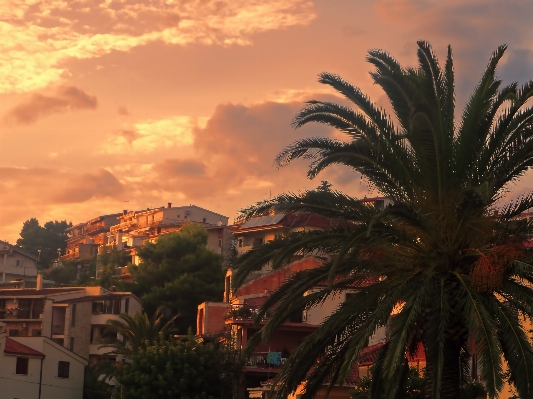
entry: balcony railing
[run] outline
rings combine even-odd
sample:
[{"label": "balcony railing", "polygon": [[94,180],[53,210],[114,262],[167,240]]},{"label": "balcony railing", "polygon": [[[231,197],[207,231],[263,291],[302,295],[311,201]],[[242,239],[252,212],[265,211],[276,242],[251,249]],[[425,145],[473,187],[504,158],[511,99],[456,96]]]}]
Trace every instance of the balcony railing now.
[{"label": "balcony railing", "polygon": [[286,358],[282,356],[281,352],[254,352],[246,361],[245,367],[252,367],[268,369],[279,369],[285,364]]},{"label": "balcony railing", "polygon": [[38,319],[42,318],[42,310],[38,311],[29,309],[8,309],[4,310],[0,310],[0,319]]},{"label": "balcony railing", "polygon": [[65,326],[63,325],[53,325],[52,330],[52,335],[64,335]]},{"label": "balcony railing", "polygon": [[[225,317],[225,320],[240,321],[254,321],[256,316],[262,306],[260,305],[234,304],[229,306],[228,306]],[[296,312],[295,314],[288,318],[287,322],[298,323],[303,323],[303,312]],[[267,320],[271,315],[272,311],[270,309],[263,318],[262,320]]]}]

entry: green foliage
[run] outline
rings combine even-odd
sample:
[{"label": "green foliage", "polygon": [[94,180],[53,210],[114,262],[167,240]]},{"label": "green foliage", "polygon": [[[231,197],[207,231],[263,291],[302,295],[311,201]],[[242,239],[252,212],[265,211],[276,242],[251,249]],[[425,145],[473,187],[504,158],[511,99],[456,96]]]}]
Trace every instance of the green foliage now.
[{"label": "green foliage", "polygon": [[533,398],[533,347],[517,315],[533,317],[533,259],[523,244],[533,232],[533,222],[516,217],[533,207],[533,191],[505,205],[501,199],[533,165],[533,80],[519,87],[516,83],[504,86],[496,76],[496,67],[507,46],[497,48],[459,119],[455,120],[455,81],[451,48],[442,68],[428,43],[420,40],[417,51],[418,67],[404,68],[384,50],[370,50],[367,60],[375,67],[371,78],[387,95],[394,114],[391,118],[359,89],[335,74],[321,73],[318,80],[341,93],[355,108],[324,101],[309,101],[292,122],[296,128],[315,122],[331,126],[344,134],[344,141],[327,137],[305,138],[294,143],[278,154],[277,165],[284,166],[299,158],[309,160],[308,177],[313,178],[332,165],[345,165],[361,175],[372,189],[391,200],[391,206],[377,207],[334,190],[310,190],[299,194],[287,193],[244,210],[247,218],[285,212],[318,214],[332,220],[329,229],[296,232],[253,249],[237,259],[232,281],[237,288],[252,272],[269,263],[274,270],[284,267],[294,255],[322,256],[323,266],[294,274],[269,297],[255,318],[259,321],[270,309],[274,312],[261,330],[248,341],[248,352],[261,341],[267,341],[294,311],[319,305],[353,286],[362,287],[341,305],[291,355],[279,375],[278,397],[286,396],[305,380],[303,399],[312,398],[328,377],[332,384],[345,382],[355,361],[378,326],[387,326],[387,341],[379,351],[370,388],[372,397],[396,398],[405,380],[405,354],[423,344],[426,356],[427,398],[457,399],[469,368],[464,360],[474,345],[485,387],[492,399],[502,390],[507,366],[510,380],[521,398]]},{"label": "green foliage", "polygon": [[83,395],[83,399],[110,399],[113,391],[113,387],[105,382],[101,377],[102,373],[98,366],[85,366],[84,382]]},{"label": "green foliage", "polygon": [[485,387],[481,382],[477,381],[469,381],[461,387],[460,399],[472,399],[485,398],[487,393]]},{"label": "green foliage", "polygon": [[111,349],[110,354],[118,354],[130,358],[141,349],[151,346],[158,342],[161,343],[169,339],[175,330],[173,326],[176,316],[165,322],[161,308],[158,308],[150,318],[146,313],[136,312],[133,316],[126,314],[120,314],[118,320],[111,319],[106,322],[109,331],[119,334],[122,338],[119,340],[115,339],[110,342],[102,342],[102,347]]},{"label": "green foliage", "polygon": [[[91,258],[62,261],[60,267],[51,267],[44,272],[44,277],[57,283],[57,284],[70,285],[90,285],[99,284],[98,280],[95,284],[96,264],[97,259],[96,256]],[[80,270],[78,272],[78,266],[80,266]]]},{"label": "green foliage", "polygon": [[[397,397],[399,399],[424,399],[425,395],[425,389],[426,379],[424,376],[424,372],[419,373],[416,367],[410,367],[404,384]],[[482,383],[477,381],[471,381],[462,385],[459,399],[477,399],[486,395],[486,391]],[[372,378],[368,376],[361,378],[350,392],[350,399],[372,399],[371,390]],[[378,399],[384,399],[384,395],[380,395]]]},{"label": "green foliage", "polygon": [[58,253],[58,247],[63,255],[66,247],[67,234],[65,230],[73,224],[65,221],[48,221],[42,227],[36,218],[32,218],[24,222],[20,234],[21,238],[17,240],[17,245],[36,256],[38,255],[38,250],[41,250],[39,266],[47,268],[57,259]]},{"label": "green foliage", "polygon": [[233,380],[234,369],[227,352],[216,345],[202,345],[191,340],[187,342],[166,342],[140,349],[131,357],[131,361],[118,369],[116,378],[120,385],[118,389],[125,399],[173,399],[177,398],[200,399],[208,399],[215,398],[228,399],[232,397],[231,385]]},{"label": "green foliage", "polygon": [[138,253],[143,262],[138,266],[129,266],[133,278],[136,284],[132,287],[133,291],[142,298],[145,309],[150,313],[160,306],[164,306],[173,315],[178,315],[176,325],[180,334],[186,334],[189,328],[196,329],[196,318],[197,306],[204,301],[217,301],[221,299],[223,294],[223,282],[222,257],[207,249],[207,231],[199,225],[194,223],[188,223],[180,232],[161,235],[156,243],[148,243],[143,247],[138,249]]},{"label": "green foliage", "polygon": [[123,251],[119,251],[114,248],[104,246],[101,253],[98,254],[96,261],[96,267],[98,270],[98,277],[94,284],[108,289],[112,286],[114,286],[120,291],[130,291],[127,289],[122,289],[126,285],[114,277],[116,268],[128,265],[130,258],[129,254]]},{"label": "green foliage", "polygon": [[44,276],[45,278],[53,281],[59,284],[72,284],[76,280],[78,272],[77,267],[73,264],[71,262],[67,263],[63,262],[63,267],[52,267],[45,271]]}]

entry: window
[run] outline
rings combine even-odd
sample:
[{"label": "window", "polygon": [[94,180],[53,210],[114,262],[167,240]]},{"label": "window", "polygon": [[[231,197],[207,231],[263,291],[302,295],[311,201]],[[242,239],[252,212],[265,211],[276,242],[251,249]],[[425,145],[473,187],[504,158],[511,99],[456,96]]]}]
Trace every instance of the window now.
[{"label": "window", "polygon": [[17,259],[16,262],[16,266],[21,266],[21,261]]},{"label": "window", "polygon": [[219,239],[218,242],[218,247],[221,248],[222,248],[222,239]]},{"label": "window", "polygon": [[70,363],[65,361],[59,361],[58,364],[58,372],[57,377],[62,378],[69,378],[69,369]]},{"label": "window", "polygon": [[16,366],[16,374],[27,375],[28,373],[29,358],[21,357],[17,357]]},{"label": "window", "polygon": [[37,337],[42,335],[42,330],[40,329],[35,329],[33,330],[32,331],[32,336]]},{"label": "window", "polygon": [[243,247],[243,240],[244,239],[240,238],[238,240],[238,247]]},{"label": "window", "polygon": [[93,302],[92,309],[93,314],[120,314],[121,308],[121,299],[116,299],[114,300],[110,300],[95,302]]},{"label": "window", "polygon": [[18,329],[10,329],[9,332],[9,336],[19,336],[19,334],[20,330]]},{"label": "window", "polygon": [[206,218],[203,218],[203,223],[206,223]]},{"label": "window", "polygon": [[72,351],[74,351],[74,341],[75,343],[74,337],[71,337],[70,340],[70,344],[69,349]]},{"label": "window", "polygon": [[75,326],[76,314],[76,304],[73,304],[71,310],[71,326],[73,327]]},{"label": "window", "polygon": [[125,303],[124,312],[127,314],[129,311],[129,298],[127,298],[125,299]]},{"label": "window", "polygon": [[121,308],[121,300],[119,299],[115,299],[112,304],[113,308],[112,309],[112,313],[117,315],[120,314]]}]

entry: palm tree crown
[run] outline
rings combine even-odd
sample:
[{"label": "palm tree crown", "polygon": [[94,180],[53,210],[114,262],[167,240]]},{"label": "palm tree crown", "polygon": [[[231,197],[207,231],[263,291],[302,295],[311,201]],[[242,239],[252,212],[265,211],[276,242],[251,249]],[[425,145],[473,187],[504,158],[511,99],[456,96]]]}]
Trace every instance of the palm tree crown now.
[{"label": "palm tree crown", "polygon": [[104,343],[101,347],[111,349],[110,354],[119,354],[127,358],[131,358],[139,349],[154,345],[154,344],[168,339],[170,334],[174,331],[173,324],[177,316],[176,316],[165,322],[162,309],[158,308],[150,318],[145,312],[136,312],[133,316],[128,314],[119,314],[119,320],[109,320],[106,322],[108,330],[120,335],[122,339],[117,339]]},{"label": "palm tree crown", "polygon": [[[418,68],[404,68],[384,50],[369,51],[368,61],[376,67],[371,76],[389,98],[395,117],[389,116],[358,89],[335,74],[321,73],[318,81],[334,88],[354,105],[354,109],[330,102],[309,101],[292,122],[296,128],[313,121],[331,126],[346,134],[346,142],[322,137],[299,140],[281,152],[276,161],[281,167],[298,158],[310,159],[309,179],[332,164],[344,164],[364,176],[374,188],[393,202],[380,210],[335,190],[318,190],[297,194],[287,193],[244,210],[246,218],[272,212],[313,212],[332,218],[330,229],[295,233],[250,251],[237,260],[234,281],[238,287],[250,272],[269,262],[275,268],[283,267],[293,254],[330,255],[321,267],[296,274],[268,299],[257,319],[275,305],[274,315],[250,344],[266,339],[296,309],[318,305],[332,295],[364,281],[373,281],[347,300],[293,353],[279,376],[281,396],[292,391],[305,379],[305,396],[311,398],[327,377],[333,384],[343,382],[376,328],[389,323],[389,333],[374,368],[372,395],[394,398],[406,372],[406,354],[423,344],[426,354],[426,398],[457,399],[461,382],[467,372],[470,348],[475,347],[488,393],[492,398],[501,390],[507,366],[509,378],[523,398],[533,397],[533,350],[518,314],[529,317],[533,316],[533,267],[524,245],[533,225],[516,217],[533,206],[533,195],[527,194],[506,205],[497,207],[510,186],[533,165],[533,109],[526,104],[533,94],[533,81],[519,87],[515,82],[503,88],[494,71],[507,46],[500,46],[493,54],[459,121],[455,121],[454,75],[451,48],[442,69],[428,42],[418,42]],[[391,311],[400,308],[391,319]]]}]

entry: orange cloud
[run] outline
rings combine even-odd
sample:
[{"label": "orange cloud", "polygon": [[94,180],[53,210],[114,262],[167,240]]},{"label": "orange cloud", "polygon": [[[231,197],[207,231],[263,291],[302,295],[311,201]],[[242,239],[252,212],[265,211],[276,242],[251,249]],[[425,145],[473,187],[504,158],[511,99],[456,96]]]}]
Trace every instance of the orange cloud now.
[{"label": "orange cloud", "polygon": [[177,45],[185,45],[195,43],[207,45],[250,45],[252,35],[261,32],[309,24],[315,17],[313,3],[308,0],[295,0],[288,2],[284,0],[235,0],[224,2],[213,0],[167,1],[163,3],[158,0],[143,0],[121,1],[104,0],[36,2],[28,2],[24,0],[12,0],[0,3],[0,14],[3,24],[0,34],[0,92],[23,92],[36,90],[61,80],[66,71],[64,61],[71,59],[85,59],[99,57],[114,51],[128,51],[133,48],[155,42]]},{"label": "orange cloud", "polygon": [[81,175],[69,178],[65,187],[53,196],[53,200],[60,203],[72,203],[83,202],[93,198],[104,197],[109,197],[119,199],[122,195],[124,191],[123,184],[111,173],[103,168],[93,173],[85,173]]},{"label": "orange cloud", "polygon": [[26,101],[9,110],[4,117],[4,121],[9,125],[26,124],[35,123],[38,119],[52,114],[84,109],[95,109],[97,106],[97,97],[89,95],[82,90],[72,86],[68,87],[62,87],[58,88],[55,95],[34,94]]}]

